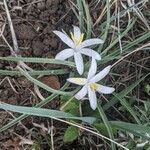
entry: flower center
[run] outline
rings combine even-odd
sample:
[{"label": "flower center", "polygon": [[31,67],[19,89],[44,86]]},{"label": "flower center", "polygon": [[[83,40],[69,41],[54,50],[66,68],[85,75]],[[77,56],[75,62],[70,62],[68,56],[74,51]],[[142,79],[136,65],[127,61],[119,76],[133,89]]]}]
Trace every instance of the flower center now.
[{"label": "flower center", "polygon": [[81,33],[80,37],[79,38],[77,37],[71,32],[70,35],[71,33],[71,39],[73,40],[76,45],[80,45],[82,42],[84,37],[84,33]]},{"label": "flower center", "polygon": [[90,87],[92,91],[96,91],[98,87],[96,83],[92,83],[91,82]]}]

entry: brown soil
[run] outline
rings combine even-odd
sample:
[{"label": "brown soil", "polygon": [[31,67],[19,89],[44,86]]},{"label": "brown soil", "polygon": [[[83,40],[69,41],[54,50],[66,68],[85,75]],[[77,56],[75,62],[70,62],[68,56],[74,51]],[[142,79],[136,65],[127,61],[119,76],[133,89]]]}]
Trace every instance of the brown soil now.
[{"label": "brown soil", "polygon": [[[67,0],[43,0],[39,1],[33,0],[19,0],[19,5],[17,0],[9,1],[8,4],[12,20],[16,35],[19,48],[19,55],[26,57],[43,57],[54,58],[55,54],[62,48],[59,41],[52,31],[58,29],[58,30],[65,29],[67,32],[77,20],[74,15]],[[34,105],[40,101],[36,94],[35,96],[33,84],[23,77],[14,77],[8,76],[6,79],[4,76],[0,76],[0,81],[4,81],[0,85],[0,101],[2,101],[10,104],[19,105],[29,106]],[[19,148],[20,149],[28,148],[28,144],[23,144],[22,143],[23,147],[20,145],[21,137],[23,137],[30,140],[29,135],[30,135],[29,130],[33,128],[33,123],[44,124],[51,124],[51,120],[37,117],[28,118],[21,122],[24,124],[15,126],[8,130],[3,133],[0,133],[0,149],[7,150],[7,149],[12,150]],[[11,34],[9,26],[7,22],[7,16],[3,6],[0,6],[0,27],[4,27],[3,26],[6,20],[5,30],[3,34],[9,44],[13,47],[13,43],[11,38]],[[57,76],[46,76],[39,79],[39,80],[48,85],[56,89],[59,89],[61,85]],[[10,50],[8,46],[1,37],[0,40],[0,56],[11,56]],[[9,122],[12,115],[4,111],[0,111],[0,127]],[[5,61],[0,61],[0,69],[10,69],[15,67],[16,63],[9,62]],[[27,64],[34,69],[50,69],[54,67],[52,65],[34,64]],[[31,140],[35,142],[38,141],[38,134],[42,134],[40,130],[38,132],[38,127],[37,130],[32,137],[31,135]],[[47,107],[55,109],[58,107],[58,101],[52,101]],[[57,140],[58,135],[63,133],[65,131],[60,131],[60,126],[57,121],[56,126],[58,126],[55,130],[59,133],[55,135]],[[39,144],[40,149],[50,149],[50,147],[45,141],[45,145],[44,143]],[[63,140],[61,139],[60,143],[56,142],[57,147],[63,150]],[[46,136],[50,137],[49,133],[43,133],[44,135],[40,137],[44,140]],[[50,93],[45,93],[45,91],[41,91],[43,96],[46,97],[50,95]],[[15,112],[13,115],[18,116]],[[70,148],[69,144],[67,147]],[[63,138],[63,136],[60,137]]]},{"label": "brown soil", "polygon": [[[20,55],[26,57],[43,57],[54,58],[55,54],[60,50],[61,46],[59,41],[53,33],[52,31],[56,29],[61,30],[59,29],[64,29],[68,30],[75,22],[76,18],[75,20],[73,13],[69,7],[69,2],[62,0],[43,0],[38,2],[30,0],[21,0],[18,5],[17,1],[10,1],[8,4],[12,20],[17,38],[18,46],[19,44]],[[13,91],[11,86],[8,83],[7,78],[1,85],[1,91],[0,98],[3,101],[8,100],[13,94],[13,99],[19,99],[17,100],[10,100],[12,103],[20,101],[20,96],[30,97],[29,94],[31,92],[26,92],[26,94],[23,94],[28,87],[30,91],[33,90],[32,84],[22,77],[16,78],[9,77],[9,79],[12,84],[16,89]],[[10,56],[10,52],[9,48],[1,37],[0,42],[1,47],[0,56]],[[10,30],[7,23],[4,31],[4,35],[8,43],[13,47]],[[36,69],[49,69],[53,67],[52,65],[30,64],[28,64],[31,68]],[[0,61],[0,69],[11,69],[11,67],[15,67],[14,63],[9,63],[5,61]],[[5,19],[7,21],[7,16],[2,6],[0,10],[3,19],[2,22],[3,24]]]}]

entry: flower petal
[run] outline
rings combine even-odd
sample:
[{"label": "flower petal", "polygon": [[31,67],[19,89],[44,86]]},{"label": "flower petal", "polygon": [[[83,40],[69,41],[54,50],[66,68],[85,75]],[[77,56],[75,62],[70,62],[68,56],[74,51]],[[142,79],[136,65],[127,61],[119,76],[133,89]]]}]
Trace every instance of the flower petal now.
[{"label": "flower petal", "polygon": [[84,74],[83,73],[84,67],[83,63],[83,59],[81,53],[75,52],[74,54],[74,58],[77,70],[80,75]]},{"label": "flower petal", "polygon": [[97,89],[96,90],[100,93],[109,94],[113,92],[114,92],[115,89],[112,87],[105,86],[97,84]]},{"label": "flower petal", "polygon": [[58,53],[55,57],[55,59],[64,60],[74,55],[74,50],[72,49],[66,49]]},{"label": "flower petal", "polygon": [[87,48],[82,48],[80,51],[81,53],[90,57],[92,57],[98,60],[101,60],[101,57],[99,53],[91,49]]},{"label": "flower petal", "polygon": [[109,72],[111,68],[110,64],[109,66],[108,66],[101,71],[93,77],[90,81],[91,82],[97,82],[104,78]]},{"label": "flower petal", "polygon": [[97,100],[95,91],[93,91],[89,88],[91,87],[88,87],[88,93],[90,105],[93,110],[95,110],[97,106]]},{"label": "flower petal", "polygon": [[75,94],[75,98],[79,100],[83,98],[84,98],[87,93],[87,85],[86,85],[84,86],[83,86],[81,90],[77,93]]},{"label": "flower petal", "polygon": [[81,46],[82,48],[86,47],[97,44],[101,44],[104,43],[103,40],[102,40],[98,38],[92,38],[94,39],[89,39],[82,42]]},{"label": "flower petal", "polygon": [[85,78],[71,78],[67,79],[67,81],[78,85],[85,85],[87,83],[87,79]]},{"label": "flower petal", "polygon": [[69,36],[62,32],[58,31],[54,30],[56,31],[53,31],[60,39],[70,47],[73,48],[75,47],[74,43],[70,38]]},{"label": "flower petal", "polygon": [[95,59],[93,57],[92,59],[91,66],[90,67],[87,79],[88,79],[88,80],[94,76],[95,76],[97,69],[97,64]]},{"label": "flower petal", "polygon": [[74,36],[78,39],[80,39],[81,33],[81,31],[79,27],[75,26],[73,26],[73,30]]}]

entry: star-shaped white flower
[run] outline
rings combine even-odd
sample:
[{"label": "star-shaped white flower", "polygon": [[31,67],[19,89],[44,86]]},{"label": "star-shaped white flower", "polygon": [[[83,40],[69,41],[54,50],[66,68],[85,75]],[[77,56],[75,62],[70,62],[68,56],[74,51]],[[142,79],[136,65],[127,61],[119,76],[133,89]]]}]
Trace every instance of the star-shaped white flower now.
[{"label": "star-shaped white flower", "polygon": [[96,73],[97,69],[97,65],[95,59],[92,59],[92,61],[91,66],[89,70],[88,77],[86,78],[70,78],[66,80],[68,81],[75,84],[80,85],[82,85],[83,86],[81,90],[76,94],[75,93],[75,98],[80,100],[81,99],[85,97],[88,92],[88,96],[90,103],[90,105],[93,110],[95,110],[97,106],[97,103],[96,92],[107,94],[108,94],[112,93],[115,89],[111,87],[101,85],[96,83],[97,82],[103,79],[109,72],[111,68],[111,66],[110,65],[105,68],[97,74]]},{"label": "star-shaped white flower", "polygon": [[75,26],[73,26],[73,34],[71,31],[71,37],[70,37],[64,32],[57,31],[53,31],[63,42],[67,44],[70,48],[65,49],[56,55],[55,59],[57,59],[64,60],[73,56],[74,56],[74,59],[78,73],[81,75],[83,74],[84,67],[82,55],[80,54],[83,54],[98,60],[101,60],[101,58],[100,54],[93,50],[89,48],[85,48],[93,45],[103,43],[103,40],[102,40],[98,38],[94,38],[83,41],[84,35],[81,31],[79,27]]}]

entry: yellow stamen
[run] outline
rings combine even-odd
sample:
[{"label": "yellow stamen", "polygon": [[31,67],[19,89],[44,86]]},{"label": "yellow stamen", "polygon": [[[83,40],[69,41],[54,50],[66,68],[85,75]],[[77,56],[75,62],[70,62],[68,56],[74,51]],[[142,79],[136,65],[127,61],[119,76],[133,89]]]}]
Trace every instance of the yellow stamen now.
[{"label": "yellow stamen", "polygon": [[75,37],[73,33],[71,32],[70,31],[71,37],[71,38],[74,42],[76,45],[80,45],[82,42],[84,37],[84,33],[81,33],[80,38]]},{"label": "yellow stamen", "polygon": [[98,87],[96,83],[92,83],[91,82],[90,87],[92,91],[96,91]]},{"label": "yellow stamen", "polygon": [[78,45],[80,45],[82,42],[84,37],[84,33],[81,33],[80,37],[78,41]]},{"label": "yellow stamen", "polygon": [[71,38],[74,42],[75,40],[75,38],[72,32],[70,32],[71,36]]}]

